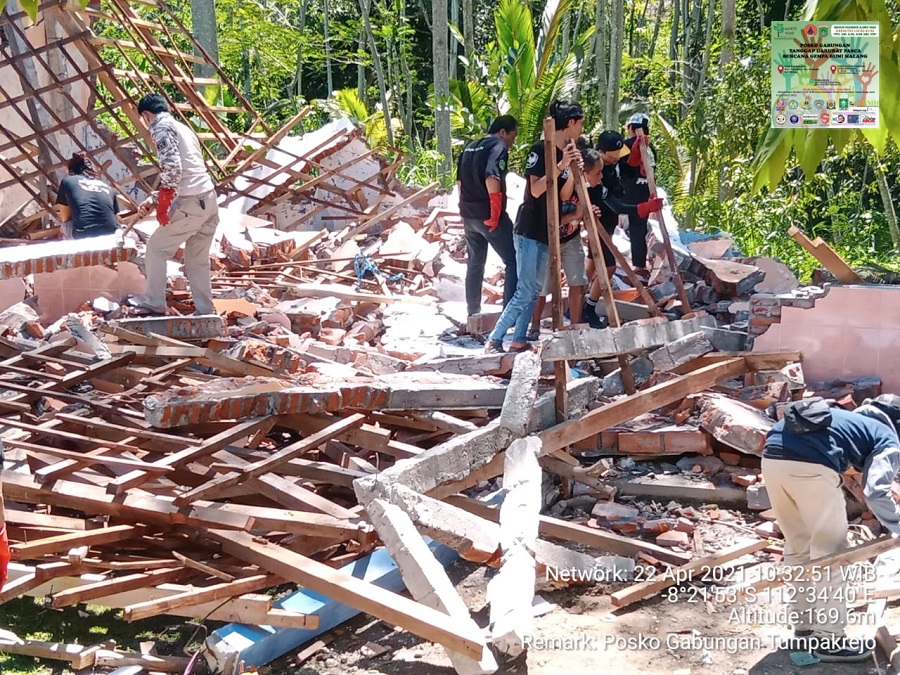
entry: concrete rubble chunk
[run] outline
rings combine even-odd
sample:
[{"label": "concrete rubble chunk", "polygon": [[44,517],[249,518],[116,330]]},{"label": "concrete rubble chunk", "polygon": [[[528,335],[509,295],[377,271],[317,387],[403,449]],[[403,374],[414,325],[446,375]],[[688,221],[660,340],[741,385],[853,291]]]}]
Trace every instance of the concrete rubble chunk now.
[{"label": "concrete rubble chunk", "polygon": [[455,407],[500,407],[505,391],[503,387],[484,381],[475,383],[468,379],[436,374],[426,377],[421,374],[401,373],[376,377],[347,377],[331,378],[312,373],[295,376],[293,382],[268,378],[219,378],[197,386],[171,388],[149,396],[144,401],[144,414],[148,422],[158,427],[175,427],[207,421],[238,420],[264,415],[305,413],[336,412],[349,408],[368,410],[451,409]]},{"label": "concrete rubble chunk", "polygon": [[280,346],[261,340],[249,338],[241,341],[228,349],[224,353],[232,358],[243,361],[252,361],[272,368],[281,373],[292,374],[304,371],[308,364],[302,353],[292,349]]},{"label": "concrete rubble chunk", "polygon": [[671,342],[650,353],[649,358],[656,372],[673,370],[679,366],[703,355],[713,350],[713,344],[703,332],[694,332]]},{"label": "concrete rubble chunk", "polygon": [[124,319],[110,322],[111,327],[118,327],[145,335],[155,334],[175,339],[191,341],[201,341],[222,337],[225,333],[225,320],[220,316],[213,314],[211,315],[167,316]]},{"label": "concrete rubble chunk", "polygon": [[753,510],[766,511],[772,508],[765,485],[757,483],[748,487],[746,493],[748,508]]},{"label": "concrete rubble chunk", "polygon": [[748,348],[747,339],[747,332],[735,331],[709,327],[703,327],[702,330],[710,341],[716,351],[725,352],[735,352],[744,351]]},{"label": "concrete rubble chunk", "polygon": [[498,574],[488,582],[487,599],[490,606],[491,641],[494,647],[513,659],[524,651],[534,632],[532,605],[536,575],[534,554],[539,528],[539,514],[541,507],[541,469],[537,459],[542,443],[537,437],[515,440],[505,453],[503,481],[506,493],[500,511],[500,544],[502,552],[502,565]]},{"label": "concrete rubble chunk", "polygon": [[717,440],[745,454],[761,456],[767,434],[774,422],[762,414],[755,408],[745,403],[717,394],[704,394],[699,397],[700,426]]},{"label": "concrete rubble chunk", "polygon": [[[381,539],[391,556],[397,564],[406,587],[417,602],[447,614],[459,622],[469,624],[474,631],[478,629],[464,602],[456,590],[442,565],[438,562],[406,513],[398,507],[379,499],[375,499],[367,505],[367,512]],[[498,665],[492,653],[485,644],[480,661],[448,649],[447,654],[459,675],[485,675],[497,671]]]},{"label": "concrete rubble chunk", "polygon": [[752,293],[757,284],[765,280],[765,272],[755,266],[740,263],[733,260],[694,257],[690,264],[690,272],[703,278],[712,289],[721,295],[729,298],[733,298]]},{"label": "concrete rubble chunk", "polygon": [[716,319],[706,314],[694,318],[672,321],[661,319],[647,319],[627,324],[619,328],[571,330],[557,333],[543,348],[542,355],[545,360],[604,358],[631,353],[660,346],[701,330],[704,326],[716,327]]},{"label": "concrete rubble chunk", "polygon": [[500,415],[500,424],[511,432],[514,438],[521,438],[527,434],[537,394],[537,387],[542,365],[541,359],[538,354],[529,351],[520,353],[516,356],[511,379],[506,391],[506,395]]},{"label": "concrete rubble chunk", "polygon": [[608,525],[617,522],[626,522],[635,520],[639,516],[640,512],[637,508],[631,506],[610,501],[598,501],[592,510],[591,515],[596,518],[599,525]]}]

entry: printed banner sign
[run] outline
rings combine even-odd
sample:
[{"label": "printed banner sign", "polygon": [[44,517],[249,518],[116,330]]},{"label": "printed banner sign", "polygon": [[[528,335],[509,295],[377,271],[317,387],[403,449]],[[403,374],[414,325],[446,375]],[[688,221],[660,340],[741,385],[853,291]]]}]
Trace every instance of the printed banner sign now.
[{"label": "printed banner sign", "polygon": [[771,126],[777,128],[876,128],[880,126],[879,105],[879,24],[875,22],[776,22],[771,27]]}]

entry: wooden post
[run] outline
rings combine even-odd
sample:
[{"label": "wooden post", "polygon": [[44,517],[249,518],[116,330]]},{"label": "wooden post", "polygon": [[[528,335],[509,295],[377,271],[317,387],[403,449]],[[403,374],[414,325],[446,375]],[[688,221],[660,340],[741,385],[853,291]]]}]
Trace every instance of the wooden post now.
[{"label": "wooden post", "polygon": [[[557,166],[555,135],[555,124],[553,118],[549,117],[544,119],[544,136],[547,218],[549,254],[549,274],[551,283],[552,303],[552,324],[554,331],[562,330],[563,326],[563,315],[560,280],[560,242],[559,238],[560,222],[560,209],[558,183],[559,172]],[[556,417],[558,422],[565,422],[568,417],[567,392],[568,361],[555,362]]]},{"label": "wooden post", "polygon": [[[659,223],[668,262],[672,270],[674,282],[685,314],[692,312],[678,265],[674,254],[662,211],[657,211],[656,215]],[[657,187],[655,179],[655,173],[648,153],[649,145],[641,149],[641,159],[646,176],[651,197],[655,198],[657,194]],[[643,131],[639,128],[635,130],[636,136],[635,144],[639,144],[644,136]]]},{"label": "wooden post", "polygon": [[[575,171],[576,189],[579,199],[585,206],[585,215],[584,222],[588,233],[590,245],[593,251],[595,271],[602,280],[604,301],[608,314],[610,325],[617,328],[622,326],[615,303],[612,286],[606,271],[599,234],[599,227],[594,215],[588,191],[587,182],[581,170],[576,166],[572,169]],[[627,355],[618,355],[618,361],[621,369],[623,385],[627,394],[634,394],[636,389],[632,370]]]}]

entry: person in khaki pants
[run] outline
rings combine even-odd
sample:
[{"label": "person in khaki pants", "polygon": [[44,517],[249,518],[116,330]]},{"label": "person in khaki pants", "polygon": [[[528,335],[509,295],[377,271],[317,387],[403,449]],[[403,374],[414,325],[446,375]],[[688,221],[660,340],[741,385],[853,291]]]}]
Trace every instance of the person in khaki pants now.
[{"label": "person in khaki pants", "polygon": [[141,204],[139,214],[146,215],[155,207],[160,226],[149,239],[145,256],[147,287],[146,295],[135,304],[148,313],[163,314],[167,313],[166,296],[166,264],[184,244],[184,271],[189,281],[197,314],[215,314],[211,291],[209,252],[219,220],[216,196],[212,180],[206,168],[198,138],[190,128],[173,118],[164,98],[158,94],[148,94],[138,102],[138,113],[148,127],[157,152],[160,174],[160,189]]},{"label": "person in khaki pants", "polygon": [[[842,473],[852,466],[863,474],[864,495],[869,509],[889,532],[900,535],[900,508],[892,496],[891,485],[900,468],[900,443],[896,429],[900,405],[893,414],[877,418],[829,406],[822,398],[812,398],[785,406],[784,416],[768,433],[762,461],[762,474],[777,522],[785,538],[784,566],[803,566],[816,559],[838,553],[846,548],[847,522]],[[789,584],[785,597],[795,634],[790,648],[806,647],[823,662],[860,661],[871,657],[871,640],[849,639],[844,633],[847,622],[845,586],[839,567],[811,570],[795,583]]]}]

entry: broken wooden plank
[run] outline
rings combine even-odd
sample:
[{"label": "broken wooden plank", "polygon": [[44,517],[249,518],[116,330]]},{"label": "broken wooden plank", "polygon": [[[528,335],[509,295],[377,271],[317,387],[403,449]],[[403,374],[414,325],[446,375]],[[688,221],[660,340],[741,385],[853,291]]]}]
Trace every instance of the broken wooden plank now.
[{"label": "broken wooden plank", "polygon": [[16,641],[1,637],[0,642],[0,652],[8,654],[22,655],[42,659],[67,661],[73,670],[77,671],[94,667],[96,654],[101,649],[100,645],[85,645],[51,642],[27,639]]},{"label": "broken wooden plank", "polygon": [[19,560],[39,558],[44,555],[65,551],[77,546],[89,546],[112,543],[140,536],[143,532],[143,528],[130,525],[118,525],[102,529],[66,534],[40,539],[36,541],[27,543],[14,543],[9,547],[14,559]]},{"label": "broken wooden plank", "polygon": [[480,659],[486,644],[480,631],[459,625],[450,616],[368,583],[277,545],[263,542],[246,533],[220,530],[209,530],[205,533],[221,543],[226,552],[289,580],[353,606],[392,625],[397,625],[417,635],[475,659]]},{"label": "broken wooden plank", "polygon": [[704,571],[766,548],[769,544],[769,540],[761,540],[748,543],[737,544],[714,554],[695,560],[673,570],[667,572],[660,578],[642,582],[612,594],[611,599],[612,605],[617,608],[621,608],[657,594],[666,588],[681,583],[685,583],[691,580],[695,574],[703,575]]},{"label": "broken wooden plank", "polygon": [[543,453],[548,454],[616,425],[632,419],[642,414],[680,400],[691,394],[704,390],[731,378],[744,374],[747,368],[744,358],[733,358],[722,362],[693,371],[674,380],[656,385],[629,397],[618,400],[589,412],[580,418],[564,422],[538,434],[543,443]]},{"label": "broken wooden plank", "polygon": [[157,586],[163,584],[180,582],[195,572],[179,567],[154,570],[144,573],[140,573],[106,579],[64,590],[54,592],[51,596],[51,607],[58,609],[68,606],[147,587]]},{"label": "broken wooden plank", "polygon": [[819,237],[811,241],[798,227],[791,225],[788,230],[788,234],[809,253],[821,263],[825,269],[835,276],[838,281],[844,284],[864,284],[863,280],[827,243]]},{"label": "broken wooden plank", "polygon": [[267,458],[250,464],[240,472],[215,479],[176,498],[174,502],[178,505],[185,505],[193,502],[205,496],[212,495],[234,485],[269,472],[273,469],[303,454],[312,450],[344,433],[349,429],[361,426],[365,421],[365,415],[356,413],[335,423],[323,430],[283,448]]}]

